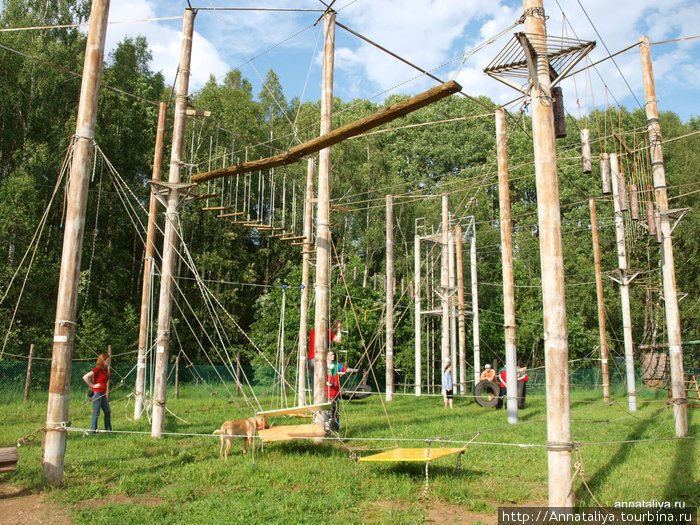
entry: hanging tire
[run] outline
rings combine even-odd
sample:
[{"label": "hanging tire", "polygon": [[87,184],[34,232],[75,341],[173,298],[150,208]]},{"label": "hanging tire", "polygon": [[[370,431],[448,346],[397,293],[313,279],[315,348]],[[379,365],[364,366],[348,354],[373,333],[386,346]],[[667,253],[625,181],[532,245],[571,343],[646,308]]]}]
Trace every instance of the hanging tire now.
[{"label": "hanging tire", "polygon": [[359,384],[355,388],[349,389],[341,388],[341,398],[345,400],[357,400],[364,399],[368,397],[372,394],[372,390],[370,386],[366,384]]},{"label": "hanging tire", "polygon": [[476,384],[474,394],[476,403],[483,407],[495,407],[498,401],[500,394],[500,387],[498,383],[485,380],[483,380]]},{"label": "hanging tire", "polygon": [[525,409],[526,387],[526,381],[517,381],[517,389],[518,409]]}]

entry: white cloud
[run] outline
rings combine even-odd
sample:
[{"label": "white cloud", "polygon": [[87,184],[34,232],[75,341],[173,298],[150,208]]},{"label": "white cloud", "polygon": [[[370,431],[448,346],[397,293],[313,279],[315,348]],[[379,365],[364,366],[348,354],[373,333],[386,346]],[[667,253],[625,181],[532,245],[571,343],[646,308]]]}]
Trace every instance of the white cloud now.
[{"label": "white cloud", "polygon": [[[106,44],[107,53],[116,48],[117,44],[126,37],[146,36],[150,50],[153,56],[152,69],[163,73],[167,84],[174,81],[179,60],[182,35],[182,20],[175,21],[137,22],[126,24],[110,24],[107,31]],[[221,58],[215,46],[197,30],[196,24],[192,47],[190,88],[194,90],[200,87],[207,81],[210,74],[221,76],[230,68]],[[110,4],[109,22],[118,21],[139,20],[180,15],[182,11],[176,14],[162,12],[156,2],[139,0],[122,0]]]},{"label": "white cloud", "polygon": [[[340,9],[337,20],[422,68],[432,69],[466,52],[512,24],[523,13],[520,0],[359,0],[353,3],[341,0],[334,7]],[[200,11],[196,17],[193,47],[191,89],[198,89],[212,73],[218,78],[232,68],[241,66],[247,59],[278,44],[256,67],[263,76],[270,65],[278,71],[284,68],[302,85],[308,69],[308,59],[315,46],[320,26],[280,44],[282,40],[305,28],[318,18],[319,13],[285,13],[225,11]],[[697,22],[700,18],[700,3],[695,0],[666,0],[663,4],[650,0],[617,0],[613,5],[607,0],[560,0],[546,3],[549,34],[598,41],[598,48],[589,56],[592,62],[608,55],[603,43],[614,53],[636,42],[641,35],[648,34],[652,42],[697,35]],[[419,72],[337,27],[336,34],[336,94],[342,97],[368,97],[398,85],[398,93],[418,92],[434,84],[425,78],[406,84]],[[625,77],[623,79],[610,59],[586,76],[578,75],[575,87],[570,79],[564,83],[567,109],[577,115],[576,100],[592,110],[594,98],[597,106],[606,105],[606,86],[608,101],[614,105],[616,99],[630,108],[637,106],[624,81],[629,83],[637,98],[643,99],[638,52],[636,48],[614,58]],[[182,21],[178,20],[114,25],[108,27],[108,51],[126,36],[146,35],[153,55],[152,69],[163,72],[168,83],[173,81],[179,55]],[[658,92],[673,101],[676,85],[699,86],[700,76],[696,74],[700,40],[652,47]],[[510,33],[468,59],[456,78],[471,95],[486,94],[499,103],[514,98],[517,92],[484,75],[482,71],[510,37]],[[182,15],[187,1],[157,0],[121,0],[111,4],[110,21]],[[314,9],[322,7],[318,0],[271,0],[269,6]],[[458,60],[437,71],[436,76],[447,80],[456,74]],[[245,73],[255,83],[259,82],[257,75],[246,69]],[[201,5],[218,5],[222,0],[209,0]],[[310,87],[320,83],[320,78],[309,78]],[[562,22],[560,6],[565,10],[566,24]],[[315,66],[320,59],[320,50],[316,51]],[[600,36],[596,34],[588,18],[592,20]],[[311,75],[320,75],[317,66]]]}]

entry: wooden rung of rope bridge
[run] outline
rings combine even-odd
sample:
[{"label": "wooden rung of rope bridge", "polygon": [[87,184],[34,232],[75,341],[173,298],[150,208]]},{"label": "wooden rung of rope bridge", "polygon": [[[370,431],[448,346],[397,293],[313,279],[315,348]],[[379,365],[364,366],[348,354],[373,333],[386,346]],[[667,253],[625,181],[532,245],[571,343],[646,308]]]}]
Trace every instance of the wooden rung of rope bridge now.
[{"label": "wooden rung of rope bridge", "polygon": [[[282,237],[281,240],[284,241],[296,241],[305,239],[305,236],[301,235],[302,236]],[[302,245],[306,243],[299,243],[293,242],[293,245],[297,245],[300,244]]]},{"label": "wooden rung of rope bridge", "polygon": [[292,164],[311,154],[382,125],[462,90],[461,86],[456,81],[450,81],[435,87],[425,92],[390,106],[383,110],[338,128],[326,134],[291,148],[285,152],[274,156],[214,170],[191,176],[192,183],[199,183],[223,177]]}]

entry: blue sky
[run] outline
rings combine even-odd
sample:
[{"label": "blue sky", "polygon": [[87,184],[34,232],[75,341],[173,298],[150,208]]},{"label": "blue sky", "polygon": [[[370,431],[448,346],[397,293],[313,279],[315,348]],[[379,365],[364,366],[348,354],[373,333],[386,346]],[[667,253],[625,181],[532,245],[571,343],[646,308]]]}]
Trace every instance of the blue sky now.
[{"label": "blue sky", "polygon": [[[522,2],[508,0],[337,0],[338,21],[427,70],[446,64],[433,73],[444,80],[456,79],[470,95],[487,95],[500,104],[517,97],[518,93],[483,74],[482,69],[495,57],[515,31],[523,31],[522,24],[462,63],[460,57],[510,26],[522,14]],[[195,19],[191,87],[195,91],[212,75],[219,79],[230,69],[239,68],[259,93],[262,79],[271,67],[280,78],[287,99],[317,100],[320,95],[323,23],[313,26],[321,13],[309,12],[284,13],[274,12],[200,10]],[[588,57],[594,62],[606,57],[609,51],[613,54],[637,42],[641,36],[648,35],[652,43],[700,35],[700,2],[696,0],[616,0],[545,0],[549,35],[597,41],[598,45]],[[415,94],[435,85],[433,80],[416,76],[416,71],[337,27],[334,94],[342,99],[367,98],[378,101],[393,93]],[[615,57],[616,65],[610,60],[563,83],[566,111],[577,117],[599,107],[622,105],[632,110],[644,103],[638,48]],[[677,112],[684,121],[700,114],[697,100],[700,87],[700,39],[651,46],[660,109]],[[111,50],[124,36],[146,35],[154,57],[152,68],[163,72],[169,84],[173,81],[179,53],[182,19],[109,25],[107,47]],[[184,0],[112,0],[109,21],[128,21],[160,17],[181,16],[188,3]],[[324,6],[317,0],[190,0],[193,7],[211,8],[254,7],[320,9]]]}]

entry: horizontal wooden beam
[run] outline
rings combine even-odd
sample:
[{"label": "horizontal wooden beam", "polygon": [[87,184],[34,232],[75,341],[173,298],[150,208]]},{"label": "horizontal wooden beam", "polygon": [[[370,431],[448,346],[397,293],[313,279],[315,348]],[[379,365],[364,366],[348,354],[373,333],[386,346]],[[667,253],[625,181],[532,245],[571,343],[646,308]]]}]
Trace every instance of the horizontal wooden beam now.
[{"label": "horizontal wooden beam", "polygon": [[268,169],[294,163],[306,156],[392,121],[457,92],[461,91],[461,86],[453,80],[442,84],[425,92],[390,106],[378,112],[338,128],[326,134],[291,148],[290,150],[273,156],[211,171],[192,176],[192,182],[199,183],[227,176]]}]

